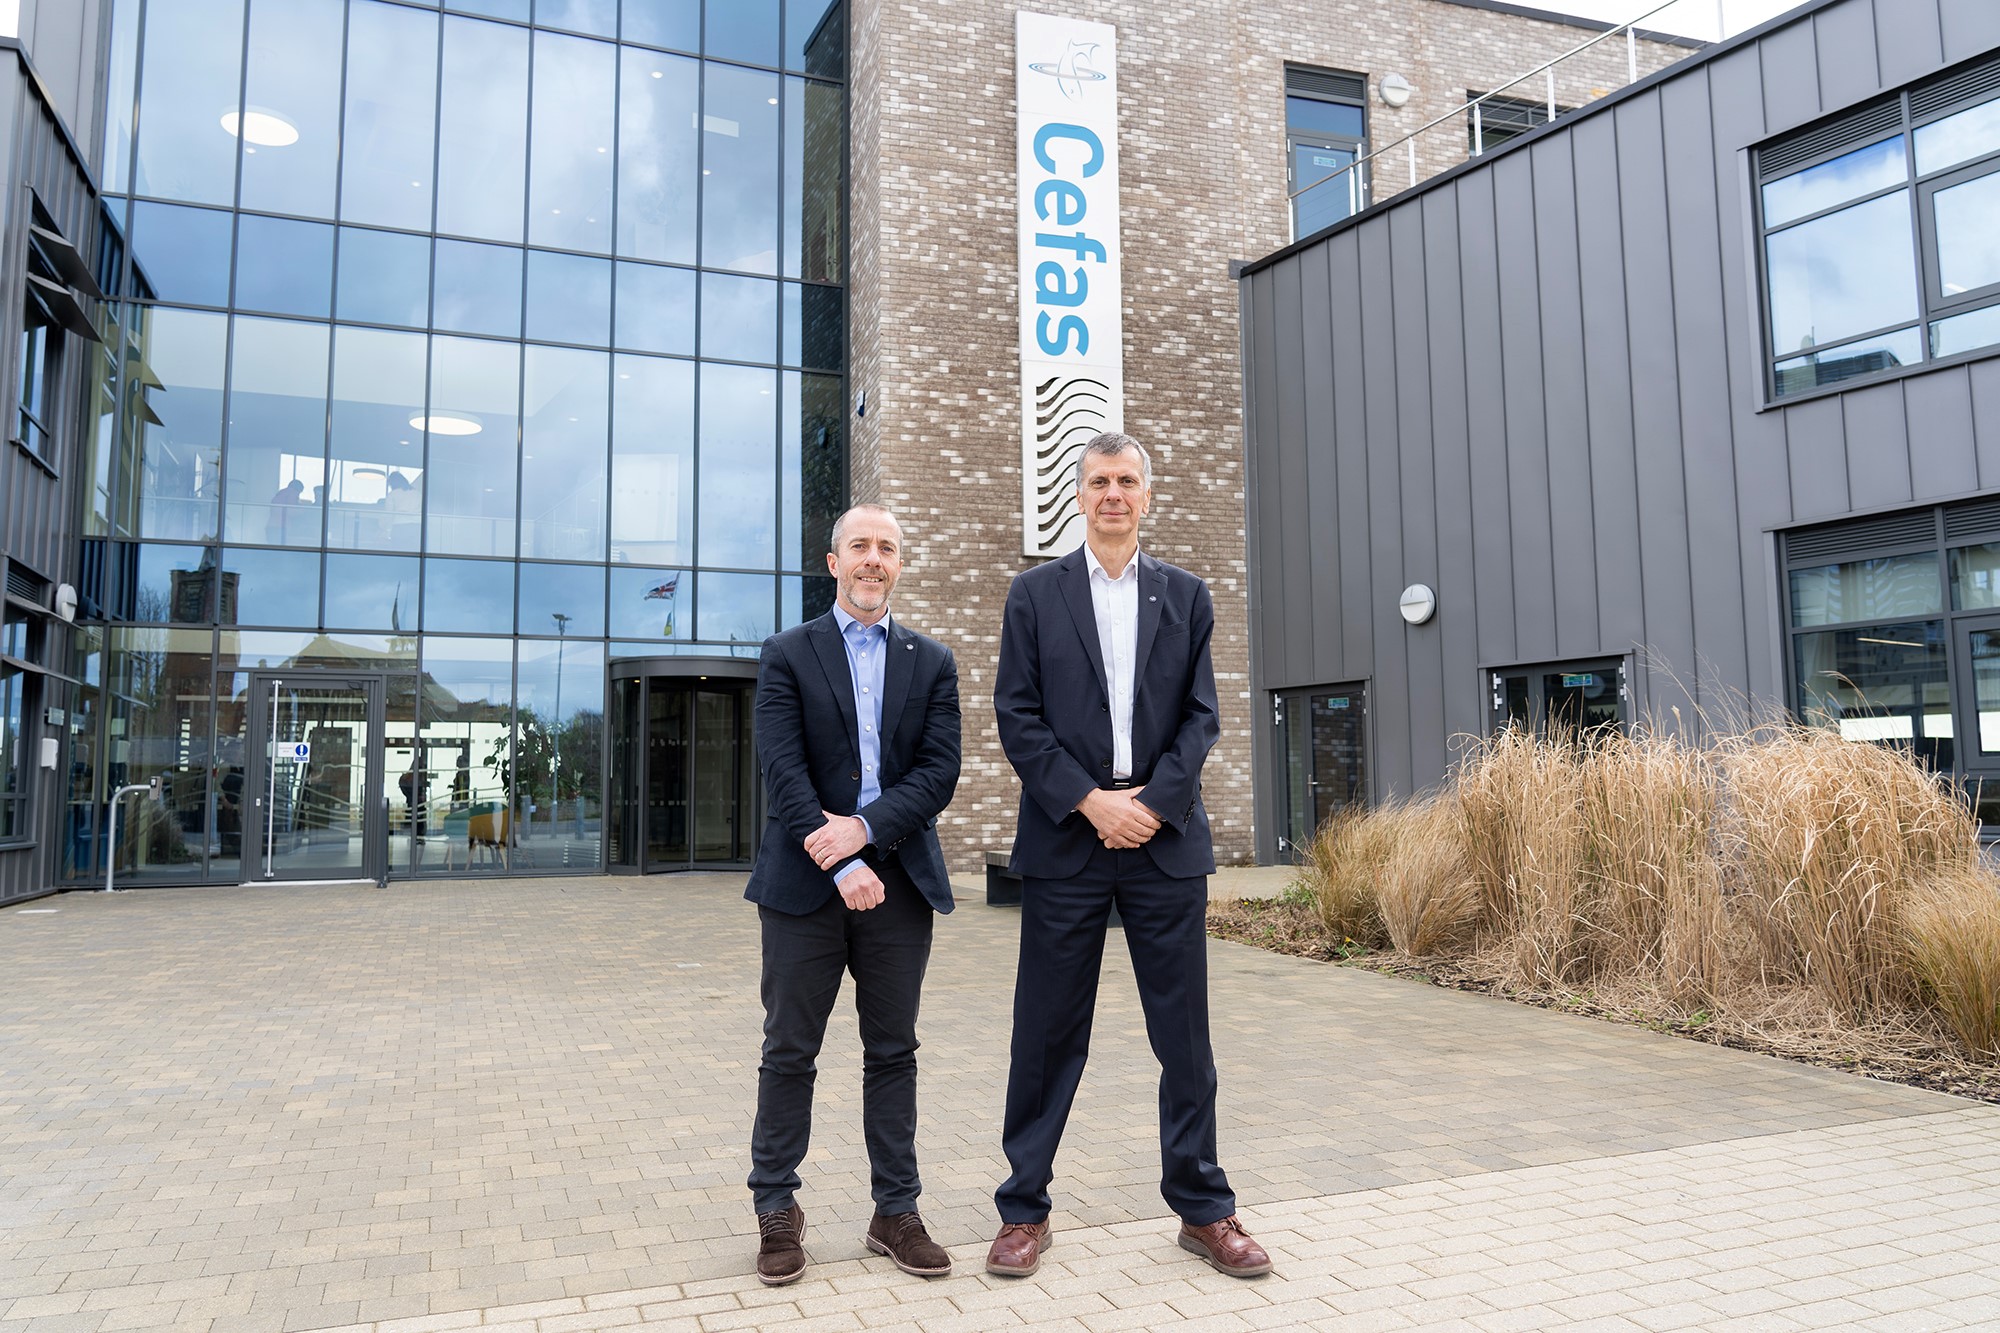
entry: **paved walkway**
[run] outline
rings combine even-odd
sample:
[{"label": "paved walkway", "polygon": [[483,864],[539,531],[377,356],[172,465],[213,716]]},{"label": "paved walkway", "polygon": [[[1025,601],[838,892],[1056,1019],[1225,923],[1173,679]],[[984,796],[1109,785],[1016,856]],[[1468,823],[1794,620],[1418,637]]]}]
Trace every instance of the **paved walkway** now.
[{"label": "paved walkway", "polygon": [[961,1273],[933,1283],[903,1276],[859,1243],[870,1209],[859,1123],[858,1046],[849,1009],[830,1034],[805,1194],[815,1267],[799,1285],[766,1292],[753,1278],[754,1225],[743,1185],[758,1036],[755,917],[731,876],[73,894],[0,912],[0,1330],[533,1329],[539,1333],[645,1324],[677,1329],[1300,1328],[1945,1328],[2000,1324],[2000,1109],[1219,942],[1212,947],[1226,1166],[1278,1271],[1252,1283],[1218,1276],[1178,1250],[1155,1186],[1154,1074],[1125,958],[1109,954],[1093,1061],[1058,1171],[1057,1243],[1038,1278],[1006,1285],[979,1270],[990,1229],[1017,915],[970,901],[940,924],[923,1022],[925,1215]]}]

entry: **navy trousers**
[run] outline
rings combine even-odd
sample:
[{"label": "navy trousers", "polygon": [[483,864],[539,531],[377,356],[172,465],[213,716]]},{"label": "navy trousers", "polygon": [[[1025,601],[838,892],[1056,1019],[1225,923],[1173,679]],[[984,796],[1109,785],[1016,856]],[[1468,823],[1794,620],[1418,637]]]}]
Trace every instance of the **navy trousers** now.
[{"label": "navy trousers", "polygon": [[1174,1213],[1193,1226],[1206,1225],[1236,1212],[1235,1197],[1217,1160],[1216,1102],[1217,1080],[1209,1034],[1205,877],[1178,879],[1162,876],[1143,849],[1098,849],[1080,876],[1061,881],[1024,878],[1011,1062],[1002,1142],[1012,1173],[995,1194],[1002,1222],[1037,1222],[1049,1215],[1053,1162],[1086,1064],[1109,913],[1114,900],[1123,921],[1151,1046],[1161,1066],[1159,1105],[1163,1197]]}]

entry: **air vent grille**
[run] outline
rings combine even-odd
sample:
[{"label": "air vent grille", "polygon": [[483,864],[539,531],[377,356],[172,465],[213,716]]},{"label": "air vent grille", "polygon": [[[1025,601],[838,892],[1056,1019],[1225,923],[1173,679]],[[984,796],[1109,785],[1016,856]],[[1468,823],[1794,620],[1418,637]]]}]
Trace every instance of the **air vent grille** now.
[{"label": "air vent grille", "polygon": [[1308,69],[1288,68],[1286,72],[1286,92],[1331,98],[1360,103],[1366,101],[1367,81],[1365,75]]},{"label": "air vent grille", "polygon": [[1786,555],[1790,565],[1822,564],[1886,549],[1936,545],[1936,511],[1928,509],[1911,513],[1902,513],[1866,520],[1806,529],[1786,534]]},{"label": "air vent grille", "polygon": [[1945,535],[1948,542],[1956,543],[1975,538],[2000,538],[2000,496],[1946,508],[1944,520]]},{"label": "air vent grille", "polygon": [[48,582],[17,564],[9,563],[6,574],[6,590],[9,595],[36,604],[42,604]]},{"label": "air vent grille", "polygon": [[1911,111],[1913,119],[1920,119],[1963,103],[1985,101],[2000,93],[2000,59],[1992,59],[1911,91]]},{"label": "air vent grille", "polygon": [[1844,149],[1861,147],[1897,130],[1901,124],[1901,107],[1896,97],[1848,112],[1837,118],[1775,140],[1758,151],[1760,179],[1768,180],[1785,174],[1807,163]]}]

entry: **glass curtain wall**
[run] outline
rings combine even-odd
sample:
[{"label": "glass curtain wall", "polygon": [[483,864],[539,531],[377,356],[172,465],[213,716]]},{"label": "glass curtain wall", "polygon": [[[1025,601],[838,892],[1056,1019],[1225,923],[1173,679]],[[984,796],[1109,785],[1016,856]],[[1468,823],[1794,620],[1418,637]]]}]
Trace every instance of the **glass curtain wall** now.
[{"label": "glass curtain wall", "polygon": [[383,673],[390,705],[382,745],[392,874],[463,872],[469,859],[535,873],[604,865],[606,664],[615,656],[754,654],[764,635],[830,606],[832,587],[815,566],[845,495],[846,10],[834,0],[115,0],[104,148],[108,214],[127,240],[118,356],[105,369],[90,526],[104,575],[79,643],[90,670],[72,709],[70,874],[84,880],[104,872],[96,835],[108,791],[133,771],[170,773],[169,798],[118,856],[132,881],[242,878],[241,779],[252,674],[319,667]]}]

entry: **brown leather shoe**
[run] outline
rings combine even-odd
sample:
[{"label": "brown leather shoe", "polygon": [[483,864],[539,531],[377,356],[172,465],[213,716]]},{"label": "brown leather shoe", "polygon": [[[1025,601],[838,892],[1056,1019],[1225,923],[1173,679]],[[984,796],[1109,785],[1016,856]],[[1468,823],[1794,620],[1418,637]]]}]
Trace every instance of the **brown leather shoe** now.
[{"label": "brown leather shoe", "polygon": [[1003,1225],[990,1247],[985,1270],[994,1275],[1022,1277],[1034,1274],[1038,1270],[1041,1254],[1053,1244],[1050,1224],[1045,1220],[1033,1223],[1011,1223]]},{"label": "brown leather shoe", "polygon": [[872,1252],[890,1257],[899,1269],[910,1274],[928,1277],[949,1275],[951,1268],[950,1256],[929,1237],[918,1213],[912,1212],[886,1216],[878,1212],[871,1221],[866,1237],[866,1245]]},{"label": "brown leather shoe", "polygon": [[757,1272],[760,1282],[768,1286],[785,1285],[798,1279],[806,1270],[807,1260],[803,1245],[805,1226],[802,1208],[795,1203],[787,1209],[759,1214],[757,1218],[761,1237],[757,1260]]},{"label": "brown leather shoe", "polygon": [[1243,1228],[1237,1216],[1232,1215],[1205,1226],[1196,1227],[1183,1223],[1179,1233],[1179,1244],[1183,1249],[1200,1255],[1221,1273],[1237,1277],[1253,1277],[1268,1273],[1273,1266],[1268,1254]]}]

